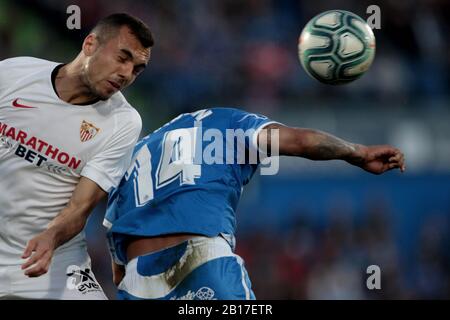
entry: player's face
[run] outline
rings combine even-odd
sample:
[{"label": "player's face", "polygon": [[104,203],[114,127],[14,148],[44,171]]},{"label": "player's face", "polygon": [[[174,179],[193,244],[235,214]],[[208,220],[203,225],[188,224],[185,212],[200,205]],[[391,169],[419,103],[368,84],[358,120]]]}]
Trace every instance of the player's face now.
[{"label": "player's face", "polygon": [[92,55],[88,57],[85,67],[84,74],[84,81],[94,95],[103,100],[107,99],[117,92],[132,84],[136,78],[145,68],[150,58],[151,48],[144,48],[136,37],[130,31],[127,27],[122,27],[117,36],[113,37],[106,42],[98,46]]}]

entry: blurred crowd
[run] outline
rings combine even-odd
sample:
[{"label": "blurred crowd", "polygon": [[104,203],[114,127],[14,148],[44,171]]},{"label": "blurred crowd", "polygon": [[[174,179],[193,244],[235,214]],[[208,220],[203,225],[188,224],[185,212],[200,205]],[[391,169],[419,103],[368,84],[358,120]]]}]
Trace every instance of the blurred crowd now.
[{"label": "blurred crowd", "polygon": [[[415,244],[414,256],[410,259],[406,259],[393,232],[392,222],[384,208],[373,208],[368,210],[361,221],[356,222],[345,219],[345,212],[341,212],[323,225],[319,225],[299,214],[296,222],[285,226],[281,233],[269,228],[253,232],[248,230],[240,234],[237,251],[245,260],[256,296],[260,299],[450,299],[450,284],[449,221],[443,221],[442,217],[428,217],[421,228],[419,236]],[[381,290],[367,288],[367,280],[372,273],[366,269],[373,264],[380,268]]]},{"label": "blurred crowd", "polygon": [[[145,135],[177,114],[206,106],[223,105],[245,106],[245,109],[269,115],[285,115],[294,110],[303,110],[329,103],[347,105],[360,109],[362,104],[375,103],[389,120],[392,108],[411,108],[419,100],[430,110],[442,100],[448,110],[450,79],[450,0],[377,1],[361,0],[219,0],[159,0],[145,1],[105,0],[0,0],[0,59],[23,55],[39,57],[56,61],[70,61],[78,52],[83,38],[99,18],[115,12],[128,12],[139,17],[150,25],[156,40],[150,67],[125,94],[142,115]],[[450,212],[439,216],[426,212],[419,233],[411,236],[414,244],[413,257],[404,258],[403,245],[397,238],[389,209],[374,206],[352,219],[343,211],[319,223],[300,212],[294,214],[296,220],[279,228],[239,228],[237,252],[245,259],[256,296],[261,299],[371,299],[450,298],[450,275],[449,220]],[[324,10],[341,9],[352,11],[367,19],[366,7],[378,3],[381,9],[381,30],[374,30],[377,41],[377,56],[371,69],[363,78],[345,87],[326,86],[308,78],[301,69],[297,55],[298,36],[309,19]],[[104,242],[104,230],[99,230],[104,208],[100,207],[92,218],[87,231],[94,271],[110,298],[114,298],[115,290],[111,282],[109,255]],[[66,8],[73,3],[81,8],[82,30],[67,30],[66,25]],[[366,268],[373,264],[380,266],[382,290],[367,290],[366,285]],[[448,136],[441,139],[448,145]],[[413,148],[420,151],[415,140]],[[255,214],[260,208],[255,204]]]},{"label": "blurred crowd", "polygon": [[[382,205],[371,205],[358,215],[352,215],[344,206],[335,208],[328,218],[323,220],[314,219],[300,210],[292,212],[293,220],[275,227],[269,224],[254,229],[238,223],[237,246],[236,253],[243,258],[250,277],[255,294],[258,299],[391,299],[450,299],[450,214],[444,215],[435,214],[431,211],[425,214],[417,236],[410,235],[412,248],[410,258],[402,244],[397,238],[395,230],[402,226],[396,225],[392,209]],[[115,299],[116,289],[112,283],[109,254],[104,242],[104,230],[97,229],[102,219],[102,207],[93,215],[88,228],[89,249],[93,263],[93,270],[109,298]],[[372,273],[367,268],[372,265],[379,266],[381,290],[367,288],[367,280]],[[255,206],[253,212],[241,212],[237,215],[257,215],[264,209]]]}]

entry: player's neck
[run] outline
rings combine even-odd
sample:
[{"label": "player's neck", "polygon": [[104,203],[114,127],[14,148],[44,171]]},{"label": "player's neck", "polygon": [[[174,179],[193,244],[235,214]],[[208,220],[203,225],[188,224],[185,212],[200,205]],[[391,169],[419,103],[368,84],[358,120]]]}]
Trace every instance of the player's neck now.
[{"label": "player's neck", "polygon": [[54,80],[54,87],[59,98],[68,103],[76,105],[83,105],[90,104],[99,100],[98,97],[93,94],[85,83],[83,76],[83,65],[79,59],[79,56],[75,60],[59,69]]}]

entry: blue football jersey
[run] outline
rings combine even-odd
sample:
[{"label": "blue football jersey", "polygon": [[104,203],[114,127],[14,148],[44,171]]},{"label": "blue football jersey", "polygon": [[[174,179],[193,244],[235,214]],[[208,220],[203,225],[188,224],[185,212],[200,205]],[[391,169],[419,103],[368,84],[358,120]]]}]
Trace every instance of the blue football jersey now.
[{"label": "blue football jersey", "polygon": [[230,108],[211,108],[179,116],[139,141],[135,148],[131,166],[116,189],[110,193],[104,225],[109,228],[108,237],[110,248],[117,263],[127,263],[124,242],[128,236],[156,236],[177,233],[193,233],[212,237],[221,234],[234,235],[236,226],[235,212],[244,185],[248,183],[258,166],[260,158],[254,158],[258,148],[256,139],[258,130],[273,122],[264,116]]}]

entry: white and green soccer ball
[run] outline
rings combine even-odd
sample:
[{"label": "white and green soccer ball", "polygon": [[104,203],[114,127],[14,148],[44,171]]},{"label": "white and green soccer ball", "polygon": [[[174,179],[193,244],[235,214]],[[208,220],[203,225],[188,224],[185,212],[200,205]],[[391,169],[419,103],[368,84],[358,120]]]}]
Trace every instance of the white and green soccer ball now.
[{"label": "white and green soccer ball", "polygon": [[300,36],[298,48],[299,50],[299,58],[304,69],[310,76],[326,84],[344,84],[355,80],[363,75],[370,68],[375,56],[375,38],[371,28],[364,20],[355,14],[342,10],[330,10],[316,16],[307,23]]}]

